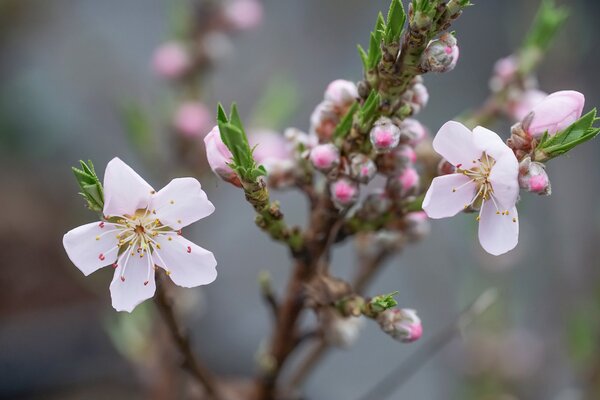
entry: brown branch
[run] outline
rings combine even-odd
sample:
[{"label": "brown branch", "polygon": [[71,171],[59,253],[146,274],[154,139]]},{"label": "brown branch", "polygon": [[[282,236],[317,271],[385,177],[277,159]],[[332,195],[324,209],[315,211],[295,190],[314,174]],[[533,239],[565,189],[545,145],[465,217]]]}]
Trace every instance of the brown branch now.
[{"label": "brown branch", "polygon": [[181,353],[184,359],[182,365],[205,390],[210,399],[217,400],[221,399],[215,378],[207,367],[200,362],[195,355],[191,347],[190,341],[188,336],[184,331],[177,317],[173,308],[172,301],[167,294],[165,286],[166,280],[162,274],[157,274],[157,282],[156,293],[154,299],[159,310],[172,337],[174,343]]}]

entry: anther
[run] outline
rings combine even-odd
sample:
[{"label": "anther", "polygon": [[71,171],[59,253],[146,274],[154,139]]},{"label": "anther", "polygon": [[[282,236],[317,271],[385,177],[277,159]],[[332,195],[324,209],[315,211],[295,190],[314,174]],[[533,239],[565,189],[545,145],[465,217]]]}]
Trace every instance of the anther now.
[{"label": "anther", "polygon": [[174,200],[170,200],[170,204],[174,204],[175,203]]},{"label": "anther", "polygon": [[100,236],[97,236],[96,235],[95,240],[99,241],[97,240],[100,240]]},{"label": "anther", "polygon": [[100,259],[98,260],[104,261],[105,259],[105,257],[103,253],[100,253],[98,257]]},{"label": "anther", "polygon": [[102,228],[104,228],[105,224],[103,221],[99,223],[99,227]]},{"label": "anther", "polygon": [[120,278],[122,282],[125,282],[125,278],[126,277],[122,276]]},{"label": "anther", "polygon": [[150,281],[145,281],[144,284],[144,286],[147,286],[149,282]]},{"label": "anther", "polygon": [[118,266],[117,262],[116,262],[112,265],[112,266],[115,270]]},{"label": "anther", "polygon": [[187,253],[191,253],[191,246],[187,246]]}]

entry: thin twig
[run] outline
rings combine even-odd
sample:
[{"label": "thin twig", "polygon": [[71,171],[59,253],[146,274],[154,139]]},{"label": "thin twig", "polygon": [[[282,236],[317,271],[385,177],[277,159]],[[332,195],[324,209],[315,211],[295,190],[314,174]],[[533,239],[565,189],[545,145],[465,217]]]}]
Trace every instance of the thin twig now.
[{"label": "thin twig", "polygon": [[182,366],[204,387],[210,399],[217,400],[221,399],[214,376],[196,357],[191,347],[188,335],[184,333],[173,308],[172,302],[166,293],[164,277],[158,273],[157,282],[156,294],[154,298],[158,308],[171,334],[174,343],[178,348],[184,358]]},{"label": "thin twig", "polygon": [[485,291],[470,305],[464,310],[445,328],[432,337],[406,359],[386,376],[374,385],[362,396],[357,400],[366,400],[375,399],[382,400],[390,396],[396,390],[409,380],[414,374],[422,368],[429,359],[440,351],[447,344],[454,338],[455,334],[461,331],[477,317],[483,313],[496,301],[498,294],[496,288],[490,288]]}]

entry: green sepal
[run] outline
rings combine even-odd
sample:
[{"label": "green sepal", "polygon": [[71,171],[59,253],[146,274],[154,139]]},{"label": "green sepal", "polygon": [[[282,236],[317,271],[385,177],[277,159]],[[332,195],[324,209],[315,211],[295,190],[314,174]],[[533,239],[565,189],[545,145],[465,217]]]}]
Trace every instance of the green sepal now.
[{"label": "green sepal", "polygon": [[406,19],[406,15],[402,4],[400,0],[392,0],[388,13],[384,36],[384,42],[387,46],[393,43],[398,43]]},{"label": "green sepal", "polygon": [[394,297],[394,296],[398,295],[399,291],[395,291],[395,292],[383,295],[379,295],[372,298],[369,302],[370,309],[375,312],[378,313],[394,307],[398,304]]},{"label": "green sepal", "polygon": [[536,147],[534,154],[535,161],[546,161],[566,153],[578,145],[591,139],[597,136],[600,131],[600,129],[593,126],[598,119],[596,116],[597,112],[595,108],[570,125],[564,130],[552,136],[545,133]]},{"label": "green sepal", "polygon": [[368,97],[363,104],[360,110],[360,120],[361,128],[365,129],[369,127],[373,122],[373,121],[378,114],[378,110],[380,101],[379,93],[375,90],[371,90]]},{"label": "green sepal", "polygon": [[359,105],[355,102],[350,108],[344,116],[336,127],[333,135],[334,139],[340,139],[345,137],[350,131],[352,127],[353,119],[354,115],[358,109]]},{"label": "green sepal", "polygon": [[72,166],[72,170],[79,186],[81,190],[80,194],[84,197],[90,210],[98,212],[102,212],[104,205],[104,201],[103,188],[101,183],[97,176],[92,162],[89,159],[87,164],[83,161],[80,160],[80,169]]},{"label": "green sepal", "polygon": [[368,66],[367,70],[371,70],[375,68],[378,64],[381,59],[382,54],[381,49],[382,36],[385,31],[385,21],[383,16],[381,12],[378,15],[378,16],[374,31],[371,33],[369,46],[368,59]]},{"label": "green sepal", "polygon": [[361,45],[357,45],[357,49],[361,58],[361,59],[363,66],[363,70],[366,72],[369,68],[369,57],[367,53]]}]

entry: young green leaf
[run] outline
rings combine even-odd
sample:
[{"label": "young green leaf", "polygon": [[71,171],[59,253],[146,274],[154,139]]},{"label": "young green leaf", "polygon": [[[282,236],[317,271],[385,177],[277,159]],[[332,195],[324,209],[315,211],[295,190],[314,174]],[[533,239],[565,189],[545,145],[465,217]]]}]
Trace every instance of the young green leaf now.
[{"label": "young green leaf", "polygon": [[384,37],[384,43],[388,45],[399,42],[400,37],[406,19],[406,15],[402,4],[400,0],[393,0],[390,6],[387,18]]},{"label": "young green leaf", "polygon": [[395,292],[383,295],[375,296],[370,300],[369,304],[372,310],[376,312],[381,312],[394,307],[398,304],[394,297],[400,292],[396,291]]},{"label": "young green leaf", "polygon": [[81,190],[80,194],[85,198],[88,206],[93,211],[102,212],[104,204],[103,189],[102,185],[95,172],[92,162],[89,160],[87,164],[83,161],[80,161],[81,170],[72,166],[72,170],[79,186]]},{"label": "young green leaf", "polygon": [[545,51],[570,13],[566,7],[560,7],[555,5],[554,0],[543,0],[541,3],[529,33],[526,38],[524,45],[525,48],[536,48],[542,51]]},{"label": "young green leaf", "polygon": [[340,139],[344,137],[349,133],[352,126],[354,114],[358,109],[359,105],[355,102],[344,116],[337,126],[334,132],[334,139]]},{"label": "young green leaf", "polygon": [[364,71],[366,72],[369,68],[369,57],[367,53],[363,48],[361,45],[357,45],[357,47],[363,66]]},{"label": "young green leaf", "polygon": [[360,123],[362,127],[366,127],[370,125],[373,121],[377,115],[377,112],[380,101],[380,96],[376,90],[372,90],[362,106],[360,110]]}]

